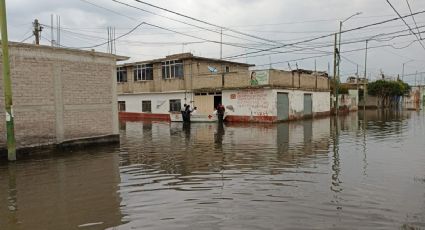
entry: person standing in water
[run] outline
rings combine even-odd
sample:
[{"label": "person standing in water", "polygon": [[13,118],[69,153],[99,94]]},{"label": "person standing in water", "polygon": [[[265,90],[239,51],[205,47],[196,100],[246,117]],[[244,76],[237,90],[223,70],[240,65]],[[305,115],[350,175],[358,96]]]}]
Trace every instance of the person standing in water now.
[{"label": "person standing in water", "polygon": [[181,107],[181,112],[182,120],[185,121],[185,112],[187,104],[184,104],[182,108]]},{"label": "person standing in water", "polygon": [[224,121],[225,107],[221,104],[220,103],[217,107],[217,114],[218,120],[219,122],[223,122]]},{"label": "person standing in water", "polygon": [[190,105],[186,105],[185,112],[184,111],[185,117],[184,121],[186,122],[190,122],[190,115],[192,111],[191,112]]}]

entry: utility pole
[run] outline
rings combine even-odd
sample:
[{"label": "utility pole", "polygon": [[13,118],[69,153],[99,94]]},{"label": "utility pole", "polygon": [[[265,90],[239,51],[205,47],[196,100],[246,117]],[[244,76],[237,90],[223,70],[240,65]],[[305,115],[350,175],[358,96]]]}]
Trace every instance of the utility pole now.
[{"label": "utility pole", "polygon": [[220,32],[220,61],[222,59],[223,47],[223,30],[221,27]]},{"label": "utility pole", "polygon": [[37,46],[38,45],[39,45],[40,40],[41,32],[43,28],[44,27],[40,26],[38,19],[35,19],[33,23],[33,33],[35,37],[36,41],[35,41]]},{"label": "utility pole", "polygon": [[53,14],[51,14],[51,22],[50,26],[51,32],[51,45],[53,48],[54,44],[54,34],[53,30],[54,32],[53,25]]},{"label": "utility pole", "polygon": [[357,63],[356,77],[356,84],[357,94],[359,91],[359,66]]},{"label": "utility pole", "polygon": [[334,87],[334,94],[335,100],[334,105],[335,113],[338,114],[338,102],[337,93],[338,89],[337,88],[338,86],[336,77],[337,73],[337,52],[338,54],[337,45],[337,34],[335,34],[334,49],[334,67],[333,71]]},{"label": "utility pole", "polygon": [[417,77],[418,71],[416,71],[415,76],[415,88],[417,85]]},{"label": "utility pole", "polygon": [[316,58],[314,61],[314,67],[315,71],[314,69],[315,79],[315,90],[317,90],[318,81],[317,76],[317,69]]},{"label": "utility pole", "polygon": [[3,82],[5,102],[6,122],[7,147],[8,151],[8,161],[16,161],[16,147],[14,129],[14,119],[12,97],[12,89],[10,75],[9,53],[8,40],[7,28],[6,9],[5,0],[0,0],[0,18],[1,36],[2,54],[3,76]]},{"label": "utility pole", "polygon": [[364,74],[364,81],[363,98],[363,108],[365,111],[366,104],[367,88],[366,81],[367,83],[367,58],[368,44],[368,40],[366,40],[365,58],[365,63],[364,67],[365,65]]}]

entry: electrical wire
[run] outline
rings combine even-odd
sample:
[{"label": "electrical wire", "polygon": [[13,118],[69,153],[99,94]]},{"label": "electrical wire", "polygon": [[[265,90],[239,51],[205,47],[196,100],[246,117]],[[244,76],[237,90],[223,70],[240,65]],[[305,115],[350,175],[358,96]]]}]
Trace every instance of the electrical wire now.
[{"label": "electrical wire", "polygon": [[[306,43],[325,38],[327,37],[334,36],[334,34],[326,34],[328,35],[324,35],[308,39],[283,45],[265,49],[258,51],[254,51],[246,53],[230,56],[224,58],[226,59],[240,57],[250,54],[260,53],[261,52],[265,52],[281,48],[288,46],[291,46]],[[398,18],[394,18],[379,22],[366,25],[347,30],[341,31],[341,33],[345,33],[354,31],[374,26],[390,22],[399,20],[400,18],[401,17],[396,17]],[[425,11],[421,11],[413,14],[402,16],[401,18],[410,17],[410,16],[425,13]]]},{"label": "electrical wire", "polygon": [[81,1],[96,7],[99,8],[100,8],[113,13],[127,18],[132,20],[136,21],[138,20],[134,18],[124,14],[118,12],[107,8],[91,2],[86,0],[79,0]]},{"label": "electrical wire", "polygon": [[[269,39],[267,39],[253,35],[242,32],[229,28],[221,26],[211,23],[189,16],[161,7],[155,5],[139,0],[133,0],[135,1],[149,6],[155,8],[186,18],[211,26],[224,30],[230,31],[234,33],[242,35],[260,40],[265,41],[272,43],[278,44],[280,43]],[[117,0],[112,0],[115,1]]]},{"label": "electrical wire", "polygon": [[[412,18],[416,26],[417,31],[418,29],[420,39],[422,40],[421,33],[419,31],[417,23],[415,18],[412,14]],[[412,13],[412,10],[408,0],[406,0],[407,5],[409,9],[410,13]]]},{"label": "electrical wire", "polygon": [[26,41],[34,35],[32,33],[31,35],[19,42],[22,43]]},{"label": "electrical wire", "polygon": [[[419,36],[415,34],[412,29],[404,19],[395,8],[391,3],[389,0],[386,0],[387,2],[399,17],[409,29],[411,33],[415,36],[420,44],[425,51],[425,47],[421,41],[422,40],[418,37]],[[413,18],[413,13],[412,16]]]},{"label": "electrical wire", "polygon": [[126,6],[132,8],[151,14],[157,16],[164,18],[187,25],[200,29],[204,31],[208,31],[211,32],[225,36],[234,38],[247,41],[254,42],[254,41],[246,39],[241,37],[228,34],[220,32],[222,31],[220,30],[221,31],[211,29],[193,24],[183,21],[169,17],[158,14],[151,11],[146,10],[139,7],[134,6],[117,0],[112,0],[112,1]]}]

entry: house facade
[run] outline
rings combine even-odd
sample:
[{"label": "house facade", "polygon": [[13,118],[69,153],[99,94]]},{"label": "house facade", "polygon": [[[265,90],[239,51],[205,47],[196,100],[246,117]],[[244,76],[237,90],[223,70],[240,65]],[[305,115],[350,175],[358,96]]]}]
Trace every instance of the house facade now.
[{"label": "house facade", "polygon": [[[9,43],[9,51],[13,98],[13,113],[15,124],[16,145],[18,149],[51,145],[70,145],[75,143],[119,141],[116,89],[116,60],[124,60],[128,58],[103,53],[62,48],[19,43]],[[0,71],[0,117],[5,117],[2,71]],[[6,144],[6,135],[0,135],[0,149],[4,149]],[[0,122],[0,133],[6,133],[5,122]]]},{"label": "house facade", "polygon": [[222,89],[226,87],[239,87],[244,85],[240,83],[249,75],[249,64],[226,61],[195,56],[189,53],[170,55],[165,58],[124,64],[117,67],[117,79],[118,105],[120,113],[120,118],[129,120],[150,119],[157,119],[170,120],[170,112],[179,113],[183,104],[189,104],[193,106],[197,106],[200,113],[208,113],[213,111],[216,106],[222,102]]},{"label": "house facade", "polygon": [[226,120],[237,122],[272,122],[310,117],[329,114],[330,108],[329,80],[326,74],[319,72],[315,73],[311,71],[301,70],[297,71],[265,70],[249,70],[253,65],[194,56],[189,53],[172,55],[161,59],[123,64],[117,67],[117,77],[118,103],[120,118],[126,120],[157,119],[170,120],[170,113],[179,113],[183,104],[189,104],[193,107],[197,106],[199,114],[212,114],[218,104],[223,104],[226,109]]}]

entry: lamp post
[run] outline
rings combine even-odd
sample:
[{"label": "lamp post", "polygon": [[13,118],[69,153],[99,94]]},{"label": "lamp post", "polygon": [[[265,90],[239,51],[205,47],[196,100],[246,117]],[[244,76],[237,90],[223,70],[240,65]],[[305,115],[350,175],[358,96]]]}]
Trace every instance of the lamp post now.
[{"label": "lamp post", "polygon": [[337,53],[338,54],[337,69],[337,77],[335,80],[335,86],[336,90],[335,94],[336,100],[335,107],[337,116],[338,114],[339,107],[338,104],[338,89],[340,77],[340,70],[341,54],[340,56],[341,50],[341,39],[342,29],[343,23],[354,17],[359,15],[363,13],[361,12],[357,12],[339,23],[339,37]]},{"label": "lamp post", "polygon": [[402,66],[402,81],[404,81],[404,76],[405,64],[407,64],[414,61],[415,60],[410,60],[408,61],[403,63]]}]

